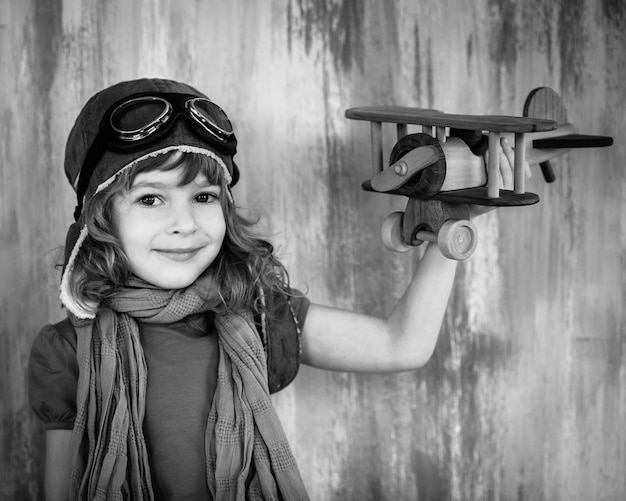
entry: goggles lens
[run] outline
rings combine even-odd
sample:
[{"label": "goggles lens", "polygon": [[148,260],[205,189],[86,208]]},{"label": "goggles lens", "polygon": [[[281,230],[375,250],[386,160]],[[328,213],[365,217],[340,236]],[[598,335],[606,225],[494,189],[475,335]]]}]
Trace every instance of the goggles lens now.
[{"label": "goggles lens", "polygon": [[172,107],[170,103],[162,98],[146,96],[131,99],[121,104],[112,111],[110,118],[110,124],[112,128],[117,134],[117,138],[123,141],[138,141],[148,136],[154,132],[170,118],[172,113]]},{"label": "goggles lens", "polygon": [[234,135],[232,125],[222,109],[210,100],[203,98],[193,98],[186,101],[186,106],[191,116],[210,133],[214,135],[219,140],[225,142],[229,141]]}]

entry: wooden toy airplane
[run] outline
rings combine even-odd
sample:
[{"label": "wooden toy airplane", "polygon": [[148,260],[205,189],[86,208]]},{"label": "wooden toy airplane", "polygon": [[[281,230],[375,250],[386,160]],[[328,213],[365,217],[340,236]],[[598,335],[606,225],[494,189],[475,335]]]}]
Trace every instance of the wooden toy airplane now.
[{"label": "wooden toy airplane", "polygon": [[[395,106],[371,106],[348,109],[345,114],[348,119],[370,121],[371,127],[373,177],[363,183],[364,190],[407,196],[409,200],[406,211],[392,214],[383,223],[383,240],[388,249],[403,252],[426,241],[436,242],[445,257],[458,260],[467,259],[473,252],[477,243],[477,231],[470,219],[470,205],[506,206],[523,206],[539,202],[538,195],[525,191],[525,163],[540,164],[547,182],[552,182],[555,175],[548,160],[573,148],[608,146],[614,141],[609,137],[577,134],[574,126],[568,122],[565,108],[559,95],[550,88],[542,87],[532,91],[526,100],[523,117],[449,114],[435,110]],[[500,137],[510,137],[514,143],[513,190],[499,189]],[[391,151],[388,167],[383,162],[382,123],[396,123],[398,141]],[[422,126],[422,133],[407,134],[409,124]],[[488,160],[486,170],[481,156],[488,149]]]}]

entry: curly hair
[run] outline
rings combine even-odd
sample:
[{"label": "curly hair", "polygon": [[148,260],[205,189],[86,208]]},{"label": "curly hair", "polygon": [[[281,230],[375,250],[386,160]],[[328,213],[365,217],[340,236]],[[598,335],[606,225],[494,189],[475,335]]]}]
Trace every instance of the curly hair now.
[{"label": "curly hair", "polygon": [[224,311],[240,311],[251,308],[255,314],[271,314],[275,300],[279,295],[289,294],[289,279],[286,270],[276,257],[271,243],[255,235],[251,228],[257,223],[242,216],[232,200],[220,166],[211,158],[201,154],[174,151],[145,159],[132,168],[121,171],[110,185],[87,201],[84,208],[84,213],[88,234],[76,258],[74,275],[71,285],[71,293],[81,299],[104,304],[126,284],[132,273],[129,263],[116,234],[113,215],[113,208],[116,199],[129,191],[137,174],[156,170],[169,171],[183,166],[183,172],[178,185],[183,186],[193,181],[200,173],[210,182],[222,187],[220,198],[226,224],[226,234],[218,255],[209,268],[214,275],[220,293],[224,300]]}]

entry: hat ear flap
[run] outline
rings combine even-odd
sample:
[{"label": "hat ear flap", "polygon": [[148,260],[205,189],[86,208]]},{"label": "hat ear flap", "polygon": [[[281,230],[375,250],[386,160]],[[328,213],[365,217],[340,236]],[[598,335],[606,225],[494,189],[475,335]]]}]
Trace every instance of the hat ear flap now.
[{"label": "hat ear flap", "polygon": [[65,256],[60,287],[60,298],[67,311],[78,319],[94,319],[98,304],[91,301],[85,301],[75,297],[72,291],[72,285],[73,275],[81,270],[75,269],[75,261],[81,246],[87,236],[87,227],[78,223],[74,223],[69,226],[66,238]]}]

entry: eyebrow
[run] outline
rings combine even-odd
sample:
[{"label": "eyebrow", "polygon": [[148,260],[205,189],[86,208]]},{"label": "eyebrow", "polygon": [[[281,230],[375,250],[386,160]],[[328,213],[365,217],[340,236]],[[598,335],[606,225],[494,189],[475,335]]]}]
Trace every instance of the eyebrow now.
[{"label": "eyebrow", "polygon": [[131,185],[130,190],[146,187],[153,188],[165,188],[169,185],[165,183],[153,182],[149,182],[145,181],[143,182],[139,182],[135,183],[135,182]]}]

